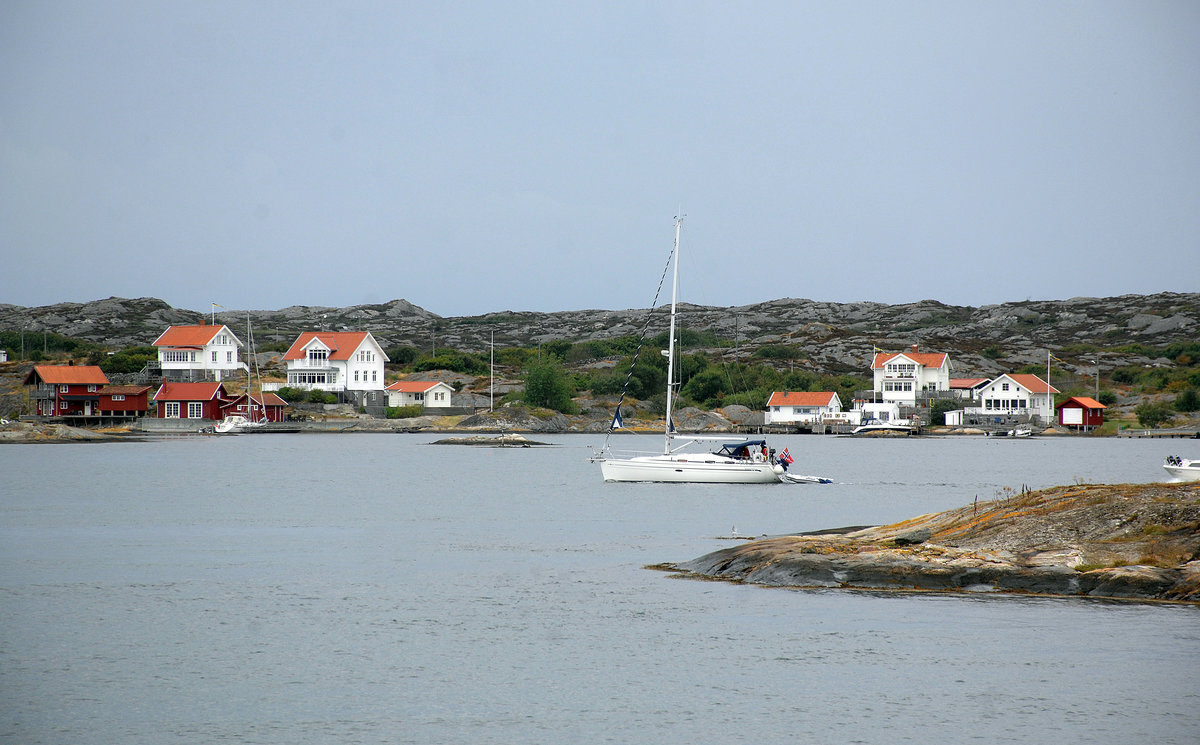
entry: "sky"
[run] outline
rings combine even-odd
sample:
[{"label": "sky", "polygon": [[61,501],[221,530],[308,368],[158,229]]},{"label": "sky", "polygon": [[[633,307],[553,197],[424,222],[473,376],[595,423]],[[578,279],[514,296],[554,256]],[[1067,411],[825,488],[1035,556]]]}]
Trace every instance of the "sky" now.
[{"label": "sky", "polygon": [[300,1],[170,2],[6,0],[0,4],[0,303],[32,306],[116,297],[156,297],[183,309],[275,309],[293,305],[346,306],[403,298],[443,317],[514,311],[648,308],[673,243],[675,215],[685,214],[680,251],[680,300],[730,307],[782,298],[899,303],[928,299],[973,306],[1010,301],[1200,290],[1200,2],[1048,2],[754,2]]}]

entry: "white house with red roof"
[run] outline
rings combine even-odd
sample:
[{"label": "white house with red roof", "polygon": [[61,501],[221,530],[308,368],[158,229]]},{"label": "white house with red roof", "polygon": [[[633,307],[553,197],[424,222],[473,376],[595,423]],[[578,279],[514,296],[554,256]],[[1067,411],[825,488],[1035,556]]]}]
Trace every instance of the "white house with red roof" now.
[{"label": "white house with red roof", "polygon": [[171,380],[192,382],[214,380],[218,382],[244,368],[238,357],[238,349],[244,345],[226,325],[202,324],[183,326],[171,326],[152,343],[158,350],[159,363],[164,375]]},{"label": "white house with red roof", "polygon": [[287,370],[288,386],[308,390],[314,389],[332,392],[353,391],[382,391],[384,387],[384,365],[389,359],[370,332],[316,332],[308,331],[301,334],[284,355]]},{"label": "white house with red roof", "polygon": [[998,417],[1005,416],[1028,417],[1037,417],[1042,423],[1050,424],[1054,415],[1053,394],[1060,392],[1035,374],[1003,374],[982,387],[979,391],[980,406],[963,409],[965,414]]},{"label": "white house with red roof", "polygon": [[809,424],[820,423],[824,418],[840,415],[842,410],[840,398],[836,392],[803,392],[775,391],[770,397],[764,417],[764,424]]},{"label": "white house with red roof", "polygon": [[872,364],[875,391],[883,402],[897,402],[914,406],[923,392],[940,391],[949,391],[951,366],[949,356],[944,353],[923,353],[918,351],[918,345],[913,344],[910,352],[895,353],[875,352]]},{"label": "white house with red roof", "polygon": [[956,394],[959,398],[966,399],[978,399],[978,391],[991,381],[989,378],[950,378],[950,390]]},{"label": "white house with red roof", "polygon": [[419,405],[427,409],[432,408],[443,408],[451,406],[453,388],[445,382],[439,381],[398,381],[388,386],[385,390],[388,395],[388,407],[399,407]]}]

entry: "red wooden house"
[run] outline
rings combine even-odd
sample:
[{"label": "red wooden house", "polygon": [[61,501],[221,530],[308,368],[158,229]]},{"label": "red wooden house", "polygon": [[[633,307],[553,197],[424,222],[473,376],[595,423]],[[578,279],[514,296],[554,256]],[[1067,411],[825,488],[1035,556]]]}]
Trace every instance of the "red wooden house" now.
[{"label": "red wooden house", "polygon": [[1099,428],[1103,423],[1103,412],[1106,407],[1097,401],[1089,397],[1078,396],[1069,398],[1058,405],[1058,420],[1061,425],[1085,430]]},{"label": "red wooden house", "polygon": [[101,367],[80,365],[38,365],[25,377],[24,384],[35,386],[32,396],[37,414],[41,416],[63,416],[86,417],[97,416],[100,409],[100,390],[109,383]]},{"label": "red wooden house", "polygon": [[133,418],[145,416],[148,411],[148,396],[151,389],[149,386],[129,385],[107,385],[99,390],[99,412],[102,417],[113,418]]},{"label": "red wooden house", "polygon": [[154,397],[157,407],[157,417],[161,419],[194,419],[221,420],[224,416],[223,410],[232,400],[222,384],[217,382],[183,383],[163,382]]},{"label": "red wooden house", "polygon": [[244,416],[249,420],[254,422],[261,421],[277,422],[284,421],[284,410],[288,403],[272,391],[260,394],[242,394],[222,405],[222,417],[236,415]]}]

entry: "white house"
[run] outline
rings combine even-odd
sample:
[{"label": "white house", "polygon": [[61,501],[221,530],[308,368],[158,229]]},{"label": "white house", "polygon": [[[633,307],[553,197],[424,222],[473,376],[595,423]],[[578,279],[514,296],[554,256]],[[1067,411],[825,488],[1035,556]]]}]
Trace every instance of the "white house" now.
[{"label": "white house", "polygon": [[826,417],[839,415],[843,408],[837,392],[776,392],[772,394],[768,402],[764,418],[764,424],[818,423]]},{"label": "white house", "polygon": [[950,391],[950,357],[944,353],[920,353],[917,345],[912,345],[911,351],[902,353],[875,352],[872,364],[874,381],[874,391],[880,395],[883,402],[898,402],[914,406],[923,391]]},{"label": "white house", "polygon": [[1042,423],[1051,423],[1053,415],[1053,394],[1060,392],[1036,375],[1030,374],[1003,374],[992,381],[979,390],[980,406],[968,408],[964,410],[967,415],[998,416],[1038,417]]},{"label": "white house", "polygon": [[380,391],[384,389],[384,365],[388,358],[370,332],[303,332],[285,353],[284,358],[287,368],[288,386],[308,390],[315,389],[332,392],[349,391]]},{"label": "white house", "polygon": [[451,406],[453,388],[445,382],[437,381],[398,381],[385,389],[388,395],[388,407],[398,407],[420,405],[427,409],[432,408],[442,408]]},{"label": "white house", "polygon": [[158,360],[164,375],[169,379],[180,381],[220,381],[245,367],[238,359],[238,349],[244,345],[226,325],[202,324],[183,326],[171,326],[152,343],[158,350]]}]

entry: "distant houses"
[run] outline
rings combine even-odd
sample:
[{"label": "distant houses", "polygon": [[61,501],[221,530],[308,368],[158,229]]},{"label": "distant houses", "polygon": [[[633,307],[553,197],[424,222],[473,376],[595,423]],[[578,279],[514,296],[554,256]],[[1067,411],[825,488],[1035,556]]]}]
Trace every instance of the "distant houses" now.
[{"label": "distant houses", "polygon": [[1060,392],[1048,384],[1037,375],[1029,374],[1003,374],[980,388],[978,392],[980,405],[975,407],[964,407],[964,416],[976,415],[985,418],[1012,417],[1032,419],[1036,417],[1041,423],[1050,423],[1054,417],[1053,394]]}]

